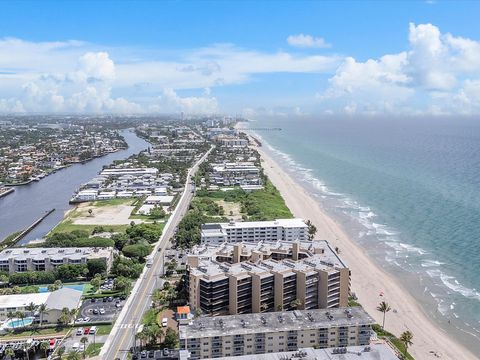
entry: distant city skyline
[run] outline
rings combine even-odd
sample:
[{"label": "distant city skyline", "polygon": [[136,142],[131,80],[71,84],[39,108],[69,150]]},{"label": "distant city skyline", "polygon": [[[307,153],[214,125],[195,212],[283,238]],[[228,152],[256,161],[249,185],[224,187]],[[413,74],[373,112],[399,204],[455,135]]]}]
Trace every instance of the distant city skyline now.
[{"label": "distant city skyline", "polygon": [[262,2],[216,1],[194,2],[114,1],[41,1],[12,1],[3,3],[0,18],[0,113],[94,113],[147,114],[181,112],[187,114],[234,113],[249,117],[327,114],[475,115],[480,113],[480,29],[477,25],[480,3],[475,1],[446,2],[440,1],[330,2],[266,1]]}]

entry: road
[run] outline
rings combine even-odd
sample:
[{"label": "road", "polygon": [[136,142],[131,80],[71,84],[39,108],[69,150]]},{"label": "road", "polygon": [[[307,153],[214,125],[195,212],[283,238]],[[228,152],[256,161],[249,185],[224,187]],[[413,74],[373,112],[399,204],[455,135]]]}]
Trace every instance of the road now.
[{"label": "road", "polygon": [[128,351],[134,345],[134,335],[141,322],[142,315],[150,307],[151,299],[151,295],[156,286],[158,277],[163,271],[163,266],[164,252],[179,223],[187,211],[194,194],[193,193],[194,186],[191,184],[190,177],[195,174],[199,166],[207,157],[214,147],[212,146],[194,165],[189,171],[185,185],[184,191],[179,201],[175,210],[168,220],[161,236],[152,253],[153,259],[151,267],[145,269],[135,286],[115,324],[110,335],[102,349],[100,356],[105,360],[122,359],[126,359]]}]

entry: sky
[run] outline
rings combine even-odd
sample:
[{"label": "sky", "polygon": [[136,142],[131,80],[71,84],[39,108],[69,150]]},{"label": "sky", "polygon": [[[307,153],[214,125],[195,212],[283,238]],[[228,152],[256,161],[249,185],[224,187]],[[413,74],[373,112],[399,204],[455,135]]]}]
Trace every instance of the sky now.
[{"label": "sky", "polygon": [[237,114],[249,117],[330,114],[476,115],[480,113],[480,27],[478,21],[480,1],[406,1],[182,1],[22,1],[4,2],[0,3],[0,113],[138,113]]}]

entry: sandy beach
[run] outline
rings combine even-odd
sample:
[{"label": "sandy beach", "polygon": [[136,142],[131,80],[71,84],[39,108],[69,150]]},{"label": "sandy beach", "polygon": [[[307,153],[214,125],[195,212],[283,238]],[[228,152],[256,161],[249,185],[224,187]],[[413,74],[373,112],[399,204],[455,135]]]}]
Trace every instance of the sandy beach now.
[{"label": "sandy beach", "polygon": [[[316,226],[318,230],[315,238],[328,240],[332,245],[340,249],[342,258],[347,262],[352,272],[351,281],[352,291],[355,292],[366,311],[381,324],[383,314],[375,309],[382,300],[386,300],[393,310],[387,313],[385,327],[389,331],[398,336],[405,330],[410,330],[413,334],[413,344],[408,350],[417,360],[426,359],[480,359],[464,347],[455,341],[429,319],[416,301],[404,287],[395,279],[374,263],[361,247],[351,240],[337,223],[323,211],[319,203],[300,185],[291,177],[266,153],[262,147],[255,147],[261,155],[265,172],[273,183],[283,195],[287,205],[296,217],[310,219]],[[384,295],[380,296],[381,291]]]}]

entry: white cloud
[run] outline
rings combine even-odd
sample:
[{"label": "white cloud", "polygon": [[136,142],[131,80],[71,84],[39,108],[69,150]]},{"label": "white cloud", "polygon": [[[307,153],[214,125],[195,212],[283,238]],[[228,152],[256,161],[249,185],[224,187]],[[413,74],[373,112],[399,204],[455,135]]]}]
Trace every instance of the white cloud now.
[{"label": "white cloud", "polygon": [[218,103],[215,97],[210,96],[210,91],[206,91],[203,96],[197,97],[181,97],[171,88],[163,89],[162,95],[158,97],[157,102],[151,106],[149,110],[155,112],[163,113],[184,112],[188,114],[209,114],[218,112]]},{"label": "white cloud", "polygon": [[[437,26],[430,24],[409,24],[409,50],[400,53],[382,56],[378,59],[369,59],[363,62],[359,62],[349,56],[329,80],[329,88],[316,96],[320,101],[330,107],[333,102],[340,111],[349,113],[358,112],[368,113],[389,112],[415,113],[422,112],[445,113],[453,112],[458,113],[470,112],[477,108],[474,99],[477,81],[480,76],[480,42],[447,34],[442,34]],[[464,108],[459,107],[460,102]]]},{"label": "white cloud", "polygon": [[323,39],[324,38],[318,37],[314,37],[310,35],[299,34],[297,35],[291,35],[287,37],[287,41],[289,45],[296,47],[305,48],[329,48],[332,46]]}]

